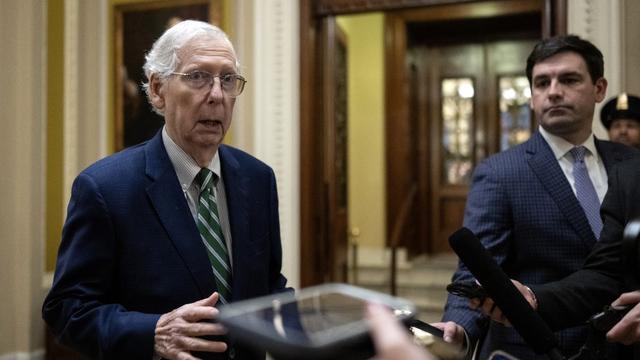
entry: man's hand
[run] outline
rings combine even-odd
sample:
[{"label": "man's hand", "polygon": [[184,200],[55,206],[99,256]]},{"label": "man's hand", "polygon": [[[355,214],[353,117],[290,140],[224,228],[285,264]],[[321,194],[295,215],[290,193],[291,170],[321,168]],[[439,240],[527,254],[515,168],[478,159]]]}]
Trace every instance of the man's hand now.
[{"label": "man's hand", "polygon": [[413,343],[407,331],[401,327],[398,321],[388,309],[378,304],[369,304],[367,308],[366,316],[369,322],[372,336],[376,351],[376,360],[393,360],[397,359],[412,360],[437,360],[434,356],[430,354],[424,349]]},{"label": "man's hand", "polygon": [[214,306],[220,297],[216,291],[210,297],[183,306],[161,316],[156,325],[154,343],[154,349],[156,354],[163,358],[168,359],[193,360],[198,358],[191,355],[191,351],[212,352],[224,352],[228,346],[223,342],[212,341],[199,338],[208,335],[222,335],[227,332],[222,325],[208,322],[200,322],[204,320],[213,320],[219,312]]},{"label": "man's hand", "polygon": [[[473,309],[478,309],[484,314],[490,317],[494,321],[510,326],[510,324],[508,320],[490,297],[488,297],[482,301],[478,299],[470,299],[470,307]],[[537,301],[532,291],[527,287],[516,280],[511,280],[513,284],[527,301],[534,310],[537,310]]]},{"label": "man's hand", "polygon": [[443,338],[445,342],[451,343],[463,348],[465,344],[466,338],[464,329],[459,325],[454,322],[449,321],[445,323],[440,322],[431,324],[431,325],[444,331]]},{"label": "man's hand", "polygon": [[624,293],[612,303],[613,306],[624,305],[631,305],[636,304],[607,334],[607,340],[611,342],[616,342],[628,345],[640,341],[640,290]]}]

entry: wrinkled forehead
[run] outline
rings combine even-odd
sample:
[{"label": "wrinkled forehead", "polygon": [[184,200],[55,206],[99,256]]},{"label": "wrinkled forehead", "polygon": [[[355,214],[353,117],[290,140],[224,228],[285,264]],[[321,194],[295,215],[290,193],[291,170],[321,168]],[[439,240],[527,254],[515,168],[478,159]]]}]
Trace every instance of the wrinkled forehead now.
[{"label": "wrinkled forehead", "polygon": [[183,65],[197,59],[201,60],[209,58],[220,58],[228,60],[235,68],[237,65],[237,58],[232,44],[226,37],[220,36],[202,35],[192,39],[183,45],[177,52],[181,65]]}]

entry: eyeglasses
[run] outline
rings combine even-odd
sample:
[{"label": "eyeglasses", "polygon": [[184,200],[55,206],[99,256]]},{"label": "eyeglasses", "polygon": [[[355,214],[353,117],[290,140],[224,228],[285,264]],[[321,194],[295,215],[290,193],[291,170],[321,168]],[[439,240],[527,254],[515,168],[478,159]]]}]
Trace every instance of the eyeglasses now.
[{"label": "eyeglasses", "polygon": [[210,91],[213,86],[215,78],[219,78],[222,90],[230,97],[238,97],[242,92],[246,83],[246,79],[240,75],[236,74],[214,75],[208,72],[200,70],[196,70],[188,73],[183,73],[173,72],[170,74],[182,76],[183,78],[190,87],[194,89],[201,90],[206,88]]}]

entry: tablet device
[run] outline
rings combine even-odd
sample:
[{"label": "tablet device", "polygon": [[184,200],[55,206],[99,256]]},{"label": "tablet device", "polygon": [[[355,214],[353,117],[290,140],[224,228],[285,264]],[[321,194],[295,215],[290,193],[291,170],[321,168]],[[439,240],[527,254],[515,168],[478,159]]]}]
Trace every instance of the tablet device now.
[{"label": "tablet device", "polygon": [[369,328],[364,317],[366,304],[370,302],[376,302],[387,306],[393,310],[399,320],[407,324],[416,314],[415,306],[409,301],[370,290],[345,284],[325,284],[303,289],[297,292],[288,292],[224,305],[220,307],[219,322],[226,326],[231,337],[248,345],[265,350],[277,359],[325,359],[334,358],[367,359],[374,355],[373,345],[369,336]]}]

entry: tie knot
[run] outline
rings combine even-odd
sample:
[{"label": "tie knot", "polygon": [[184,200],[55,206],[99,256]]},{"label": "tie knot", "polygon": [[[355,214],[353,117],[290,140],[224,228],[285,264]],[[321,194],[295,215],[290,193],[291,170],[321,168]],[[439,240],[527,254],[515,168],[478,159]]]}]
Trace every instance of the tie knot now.
[{"label": "tie knot", "polygon": [[213,172],[207,168],[202,168],[198,174],[197,174],[195,179],[196,183],[200,186],[201,191],[212,188],[216,183],[219,177]]},{"label": "tie knot", "polygon": [[584,161],[587,149],[583,146],[576,146],[571,149],[570,152],[573,156],[574,158],[574,162],[580,162]]}]

